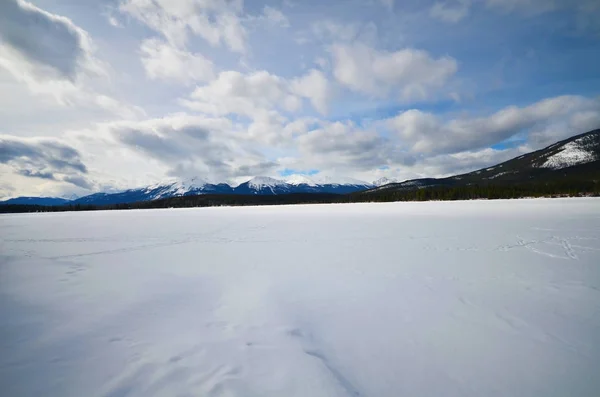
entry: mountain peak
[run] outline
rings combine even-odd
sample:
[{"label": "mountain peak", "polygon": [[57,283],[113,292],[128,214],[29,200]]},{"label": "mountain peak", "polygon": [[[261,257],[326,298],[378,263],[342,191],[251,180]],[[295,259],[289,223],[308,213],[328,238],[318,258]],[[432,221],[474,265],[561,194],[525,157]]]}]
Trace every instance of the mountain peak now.
[{"label": "mountain peak", "polygon": [[396,183],[400,182],[396,179],[392,179],[385,177],[383,177],[373,181],[372,185],[377,186],[377,187],[385,185],[392,183]]},{"label": "mountain peak", "polygon": [[298,185],[305,184],[309,186],[316,186],[316,185],[315,181],[305,175],[296,174],[292,175],[291,175],[286,178],[285,182],[291,185],[297,186]]},{"label": "mountain peak", "polygon": [[269,177],[261,176],[256,176],[251,179],[246,183],[248,183],[250,187],[258,189],[265,187],[273,187],[287,184],[283,181]]}]

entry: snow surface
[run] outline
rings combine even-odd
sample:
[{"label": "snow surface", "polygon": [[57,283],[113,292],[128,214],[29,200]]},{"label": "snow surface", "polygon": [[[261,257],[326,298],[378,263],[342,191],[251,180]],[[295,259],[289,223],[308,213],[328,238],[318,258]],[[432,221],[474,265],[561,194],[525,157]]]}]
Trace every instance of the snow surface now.
[{"label": "snow surface", "polygon": [[396,179],[392,179],[385,177],[381,177],[383,178],[378,179],[371,184],[378,187],[381,186],[383,186],[387,184],[393,183],[397,183],[400,182]]},{"label": "snow surface", "polygon": [[295,175],[291,175],[284,181],[288,184],[296,186],[298,185],[305,184],[309,186],[317,186],[317,185],[314,180],[304,175],[294,174]]},{"label": "snow surface", "polygon": [[591,136],[585,136],[568,143],[563,146],[560,151],[553,155],[549,156],[541,166],[543,168],[561,169],[580,164],[583,164],[597,160],[595,154],[590,150],[586,148],[586,145],[592,142],[594,138]]},{"label": "snow surface", "polygon": [[285,182],[280,180],[268,177],[258,176],[253,178],[248,181],[250,187],[255,189],[270,188],[286,184]]},{"label": "snow surface", "polygon": [[8,396],[542,396],[600,396],[600,199],[543,199],[535,200],[408,203],[219,208],[1,215],[0,225],[0,394]]}]

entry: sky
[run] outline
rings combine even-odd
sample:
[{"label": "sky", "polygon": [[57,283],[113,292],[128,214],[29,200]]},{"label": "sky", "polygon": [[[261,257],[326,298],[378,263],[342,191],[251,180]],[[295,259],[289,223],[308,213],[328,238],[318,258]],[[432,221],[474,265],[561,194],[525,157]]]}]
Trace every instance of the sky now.
[{"label": "sky", "polygon": [[596,0],[347,0],[343,1],[289,0],[260,1],[246,0],[1,0],[0,5],[0,198],[23,196],[79,196],[101,191],[109,192],[191,177],[213,182],[239,183],[257,175],[284,178],[294,174],[354,178],[370,182],[383,177],[401,180],[423,177],[440,177],[485,167],[548,145],[561,139],[600,127],[600,3]]}]

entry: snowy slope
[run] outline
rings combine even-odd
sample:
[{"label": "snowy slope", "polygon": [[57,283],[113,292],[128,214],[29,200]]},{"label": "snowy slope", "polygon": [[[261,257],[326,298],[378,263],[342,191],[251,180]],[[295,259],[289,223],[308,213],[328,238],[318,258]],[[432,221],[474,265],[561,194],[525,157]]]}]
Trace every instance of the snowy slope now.
[{"label": "snowy slope", "polygon": [[297,175],[291,175],[286,178],[285,181],[288,184],[296,186],[301,185],[314,186],[312,187],[319,185],[312,179],[304,175],[299,175],[295,174]]},{"label": "snowy slope", "polygon": [[394,178],[391,179],[386,177],[382,177],[374,181],[372,184],[377,187],[383,186],[392,183],[396,183],[400,182],[396,179]]},{"label": "snowy slope", "polygon": [[546,161],[540,166],[544,168],[559,169],[575,166],[576,165],[589,163],[600,159],[594,149],[594,136],[584,136],[568,143],[560,147],[559,151],[547,157]]},{"label": "snowy slope", "polygon": [[0,220],[0,383],[3,395],[60,397],[103,396],[251,396],[272,397],[389,396],[500,397],[504,396],[585,397],[600,395],[600,335],[600,236],[599,199],[529,200],[253,207],[1,215]]}]

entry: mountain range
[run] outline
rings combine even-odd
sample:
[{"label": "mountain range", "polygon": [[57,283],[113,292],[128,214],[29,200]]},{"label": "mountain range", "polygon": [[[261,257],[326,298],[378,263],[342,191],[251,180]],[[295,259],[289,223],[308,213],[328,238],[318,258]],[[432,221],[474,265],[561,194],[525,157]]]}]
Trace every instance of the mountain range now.
[{"label": "mountain range", "polygon": [[61,198],[41,197],[19,197],[0,202],[0,204],[17,204],[55,206],[70,204],[93,205],[101,205],[124,204],[143,201],[149,201],[174,197],[189,196],[209,194],[232,195],[277,195],[295,193],[317,193],[346,194],[366,190],[377,185],[349,178],[335,178],[325,177],[313,178],[301,175],[294,175],[284,180],[261,176],[258,176],[238,185],[232,185],[225,183],[212,184],[197,178],[157,184],[145,187],[114,193],[97,193],[71,200]]},{"label": "mountain range", "polygon": [[313,193],[377,195],[385,192],[406,191],[431,187],[476,186],[555,182],[566,179],[580,181],[596,181],[600,179],[600,129],[598,129],[563,140],[540,150],[523,155],[497,165],[464,174],[443,178],[426,178],[409,180],[401,182],[386,178],[369,183],[349,178],[310,177],[302,175],[293,175],[284,180],[267,177],[258,176],[238,185],[232,185],[224,183],[209,183],[198,178],[162,183],[115,193],[97,193],[71,200],[62,198],[44,197],[19,197],[0,202],[0,204],[14,204],[56,206],[72,204],[103,206],[102,205],[124,204],[187,196],[204,195],[281,195],[295,193]]}]

